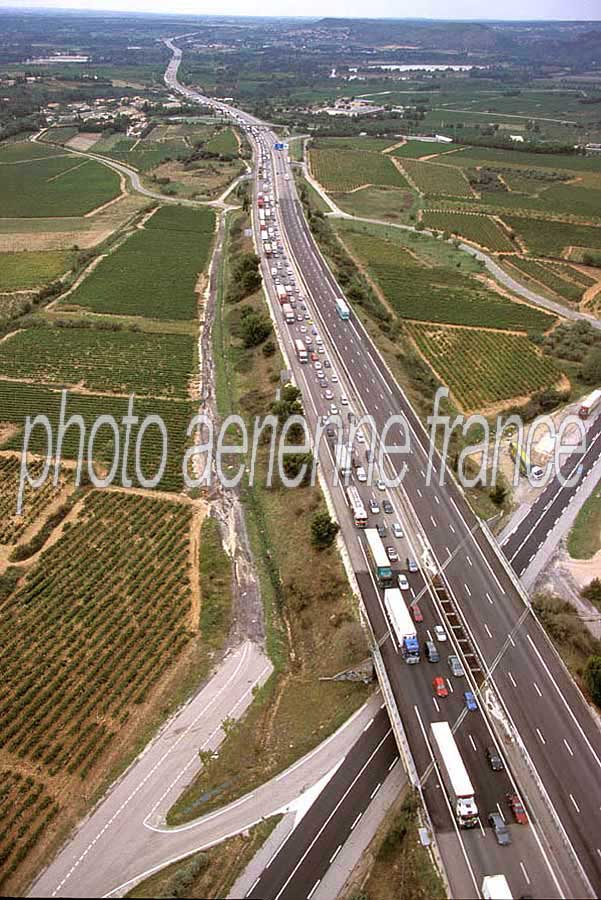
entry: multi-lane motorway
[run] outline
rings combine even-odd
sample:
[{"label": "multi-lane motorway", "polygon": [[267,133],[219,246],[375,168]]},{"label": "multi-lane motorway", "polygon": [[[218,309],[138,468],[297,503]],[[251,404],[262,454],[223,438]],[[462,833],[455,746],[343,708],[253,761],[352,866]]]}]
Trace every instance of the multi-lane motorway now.
[{"label": "multi-lane motorway", "polygon": [[[414,525],[415,555],[421,557],[421,538],[444,577],[449,603],[442,607],[428,580],[419,575],[411,581],[414,595],[426,591],[421,602],[425,620],[417,629],[422,640],[437,621],[447,625],[451,636],[463,637],[458,651],[474,652],[483,674],[469,677],[483,704],[488,698],[513,739],[507,754],[532,809],[539,809],[537,782],[558,820],[560,839],[552,826],[553,815],[543,814],[529,827],[513,826],[513,847],[498,848],[485,815],[500,806],[507,819],[504,795],[511,786],[507,774],[490,772],[483,754],[487,744],[495,741],[487,719],[479,713],[465,714],[459,687],[445,700],[435,700],[430,682],[439,669],[424,662],[414,668],[405,666],[387,634],[389,628],[378,590],[371,577],[361,537],[352,525],[342,488],[332,483],[332,452],[326,444],[319,456],[375,637],[381,641],[382,656],[422,784],[426,804],[437,833],[438,844],[457,896],[478,896],[482,874],[505,872],[516,896],[591,896],[601,890],[600,790],[601,742],[598,727],[517,587],[515,578],[454,484],[433,485],[427,483],[429,444],[426,433],[356,316],[345,322],[335,312],[334,299],[342,293],[315,245],[300,206],[285,154],[272,150],[276,135],[264,128],[250,138],[269,160],[270,180],[257,186],[275,196],[282,244],[339,378],[356,414],[368,411],[380,432],[391,415],[404,414],[412,445],[402,489],[389,492],[396,522]],[[431,762],[428,723],[446,717],[456,728],[456,737],[474,783],[483,827],[472,832],[456,832]],[[274,293],[269,261],[264,262],[263,271],[280,337],[303,394],[310,421],[328,410],[314,371],[295,362],[292,341],[299,336],[300,324],[284,324]],[[401,464],[395,459],[385,456],[383,466],[389,475]],[[243,125],[256,127],[256,120],[229,109]],[[175,51],[170,83],[176,88],[178,55]],[[434,454],[435,475],[440,474],[441,460]],[[187,96],[202,98],[186,87]]]}]

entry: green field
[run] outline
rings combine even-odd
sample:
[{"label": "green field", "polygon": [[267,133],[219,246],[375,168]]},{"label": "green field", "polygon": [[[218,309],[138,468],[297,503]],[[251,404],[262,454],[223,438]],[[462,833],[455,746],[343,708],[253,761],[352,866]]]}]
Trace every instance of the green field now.
[{"label": "green field", "polygon": [[601,219],[601,189],[571,184],[557,184],[545,186],[539,182],[539,194],[497,191],[484,191],[480,202],[503,213],[505,209],[547,214],[551,216],[576,216],[586,220]]},{"label": "green field", "polygon": [[193,320],[196,309],[196,297],[194,290],[199,274],[205,267],[212,243],[215,218],[211,209],[199,211],[177,207],[164,207],[152,216],[143,230],[137,231],[116,250],[108,255],[65,301],[64,305],[88,308],[95,312],[138,316],[166,320]]},{"label": "green field", "polygon": [[367,184],[409,188],[405,179],[396,168],[390,158],[379,153],[368,151],[329,149],[316,149],[312,148],[309,152],[311,169],[315,178],[329,191],[350,191]]},{"label": "green field", "polygon": [[406,326],[420,350],[449,389],[458,403],[465,411],[482,410],[551,386],[559,380],[560,373],[553,361],[538,354],[529,340],[524,336],[485,331],[480,329],[448,328],[412,323]]},{"label": "green field", "polygon": [[[403,158],[417,159],[423,156],[429,156],[435,154],[441,154],[440,161],[444,161],[444,154],[449,152],[450,148],[457,145],[449,145],[444,143],[414,140],[409,140],[402,146],[393,151],[391,155],[396,157]],[[453,153],[448,159],[449,164],[453,165]]]},{"label": "green field", "polygon": [[0,376],[18,379],[33,379],[38,383],[70,386],[79,385],[89,390],[128,394],[134,392],[136,396],[187,397],[187,385],[192,373],[195,339],[188,335],[99,330],[95,328],[64,328],[56,327],[37,327],[19,331],[0,343]]},{"label": "green field", "polygon": [[568,247],[580,247],[601,250],[601,227],[588,226],[541,219],[503,215],[503,221],[518,235],[522,238],[530,252],[538,256],[561,257]]},{"label": "green field", "polygon": [[432,162],[422,162],[406,158],[401,160],[403,168],[411,180],[417,187],[420,192],[427,196],[444,195],[473,198],[474,194],[468,182],[460,169],[445,165],[438,165]]},{"label": "green field", "polygon": [[415,193],[407,190],[404,191],[396,188],[383,188],[369,187],[346,194],[333,194],[333,198],[338,206],[345,211],[359,217],[405,222],[409,222],[409,213],[416,199]]},{"label": "green field", "polygon": [[506,300],[485,288],[478,282],[455,269],[445,266],[430,267],[418,264],[408,253],[403,253],[394,243],[358,234],[350,234],[345,238],[355,254],[365,262],[371,275],[380,286],[388,301],[400,318],[461,325],[484,326],[491,328],[524,331],[545,331],[555,322],[552,317],[531,306]]},{"label": "green field", "polygon": [[189,155],[190,149],[181,140],[160,142],[140,141],[129,138],[122,138],[105,151],[101,151],[95,144],[91,152],[100,153],[143,172],[151,170],[166,160]]},{"label": "green field", "polygon": [[[196,411],[194,403],[175,400],[135,399],[134,414],[139,416],[139,425],[132,428],[130,446],[130,465],[133,460],[133,450],[142,421],[146,416],[157,415],[164,421],[168,436],[168,449],[165,472],[157,488],[166,491],[181,491],[183,482],[181,465],[187,443],[186,431],[191,417]],[[47,415],[51,423],[53,435],[57,434],[61,399],[60,390],[42,385],[0,380],[0,421],[19,425],[19,431],[7,439],[3,448],[21,451],[23,442],[21,430],[27,416]],[[93,424],[101,414],[113,416],[119,425],[127,410],[127,398],[70,393],[68,399],[66,419],[72,414],[82,416],[88,437]],[[149,427],[144,434],[141,446],[141,468],[148,479],[158,471],[162,453],[162,440],[157,427]],[[114,459],[114,437],[111,428],[103,427],[98,431],[94,444],[94,459],[109,468]],[[79,450],[79,428],[69,428],[66,433],[61,452],[66,459],[77,459]],[[45,429],[37,428],[33,433],[29,448],[31,452],[47,454]],[[123,449],[125,430],[120,427],[120,453]],[[121,483],[122,470],[120,465],[114,483]],[[135,474],[130,473],[134,486],[139,486]]]},{"label": "green field", "polygon": [[234,155],[238,155],[238,142],[236,136],[231,128],[227,128],[216,134],[206,143],[206,149],[214,153]]},{"label": "green field", "polygon": [[[120,191],[120,180],[118,174],[99,163],[71,155],[31,161],[15,161],[0,165],[0,217],[75,216],[85,214],[118,195]],[[24,160],[31,154],[31,145],[26,145]]]},{"label": "green field", "polygon": [[19,141],[12,143],[4,143],[0,144],[0,166],[7,163],[18,162],[56,157],[67,158],[72,158],[58,148],[45,146],[42,144],[29,141]]},{"label": "green field", "polygon": [[58,278],[70,268],[74,261],[74,253],[67,251],[23,251],[12,253],[0,253],[0,291],[11,291],[31,289],[40,287]]},{"label": "green field", "polygon": [[341,149],[365,151],[377,152],[381,152],[391,146],[397,141],[393,138],[380,138],[364,135],[358,136],[323,138],[314,139],[311,145],[311,149]]},{"label": "green field", "polygon": [[452,156],[453,165],[472,168],[476,166],[484,166],[496,163],[512,167],[538,169],[550,169],[554,171],[569,172],[596,172],[601,173],[601,159],[597,157],[586,157],[578,155],[568,155],[526,152],[479,147],[467,147]]},{"label": "green field", "polygon": [[500,252],[512,252],[516,249],[508,236],[493,219],[485,215],[431,210],[425,209],[422,220],[425,227],[441,231],[446,231],[493,251]]}]

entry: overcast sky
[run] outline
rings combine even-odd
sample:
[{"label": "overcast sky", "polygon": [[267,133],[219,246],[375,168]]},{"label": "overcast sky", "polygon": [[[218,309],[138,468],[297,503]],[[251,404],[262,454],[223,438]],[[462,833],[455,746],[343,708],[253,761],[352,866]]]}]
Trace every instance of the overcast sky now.
[{"label": "overcast sky", "polygon": [[368,3],[363,0],[260,0],[198,0],[94,0],[90,3],[83,0],[27,0],[20,4],[12,0],[0,0],[0,7],[25,8],[50,8],[129,11],[162,13],[283,16],[288,15],[387,18],[418,17],[443,18],[470,19],[494,18],[501,19],[550,19],[601,20],[601,0],[506,0],[492,0],[486,4],[479,0],[453,0],[453,4],[439,0],[415,0],[411,3],[400,3],[396,0],[372,0]]}]

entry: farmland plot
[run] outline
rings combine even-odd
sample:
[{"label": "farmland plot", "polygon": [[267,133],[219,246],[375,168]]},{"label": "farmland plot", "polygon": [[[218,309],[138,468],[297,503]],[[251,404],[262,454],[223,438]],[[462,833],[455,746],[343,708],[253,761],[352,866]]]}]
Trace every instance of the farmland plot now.
[{"label": "farmland plot", "polygon": [[354,150],[320,149],[311,148],[309,152],[312,172],[317,180],[329,191],[347,192],[367,184],[371,184],[379,186],[408,187],[407,182],[388,157],[376,152]]},{"label": "farmland plot", "polygon": [[427,196],[444,195],[463,197],[475,197],[461,169],[448,165],[438,165],[433,162],[422,162],[406,158],[402,160],[403,168],[422,194]]},{"label": "farmland plot", "polygon": [[366,261],[370,272],[383,291],[388,301],[400,317],[431,322],[478,326],[501,329],[544,331],[555,322],[552,317],[531,306],[503,299],[463,273],[445,266],[427,267],[420,265],[392,243],[354,233],[349,241],[357,254]]},{"label": "farmland plot", "polygon": [[553,361],[537,353],[532,344],[525,336],[490,332],[478,329],[464,328],[448,328],[412,323],[406,326],[420,350],[447,386],[458,403],[465,411],[482,410],[528,395],[551,386],[559,380],[561,374]]},{"label": "farmland plot", "polygon": [[572,223],[524,217],[503,215],[503,220],[517,234],[523,239],[529,251],[538,256],[547,256],[559,258],[571,247],[579,247],[597,250],[601,249],[601,227],[570,224]]},{"label": "farmland plot", "polygon": [[137,332],[128,330],[112,331],[93,328],[64,328],[56,327],[35,327],[18,331],[0,344],[0,376],[18,379],[32,379],[39,384],[78,385],[89,390],[146,396],[185,398],[193,366],[195,339],[188,335]]},{"label": "farmland plot", "polygon": [[31,289],[42,286],[58,278],[68,270],[72,264],[75,255],[68,251],[57,251],[0,253],[0,291],[10,291]]},{"label": "farmland plot", "polygon": [[[189,422],[196,411],[194,403],[175,400],[152,400],[135,398],[134,415],[139,416],[139,423],[131,428],[128,474],[136,488],[140,486],[133,468],[134,448],[140,434],[143,421],[147,416],[156,415],[164,422],[167,435],[165,456],[160,430],[156,426],[147,428],[140,442],[140,465],[144,476],[149,480],[160,472],[161,459],[165,459],[165,469],[156,488],[163,491],[181,491],[183,486],[182,462],[188,441],[186,433]],[[57,435],[59,420],[61,395],[59,390],[42,385],[0,380],[0,422],[15,424],[18,429],[15,434],[8,436],[2,447],[21,451],[23,443],[22,430],[27,416],[46,415],[50,421],[53,435]],[[93,424],[101,414],[111,416],[116,420],[119,433],[119,449],[118,462],[123,460],[125,430],[121,423],[127,412],[128,401],[124,398],[69,393],[65,417],[82,415],[87,442]],[[98,429],[93,446],[93,457],[107,472],[111,469],[115,455],[115,440],[112,428],[107,426]],[[62,448],[62,456],[66,459],[77,459],[79,454],[79,428],[67,429]],[[44,428],[35,428],[28,449],[43,456],[47,453],[46,434]],[[120,484],[124,472],[119,464],[113,483]]]},{"label": "farmland plot", "polygon": [[[70,155],[55,156],[45,159],[20,162],[16,160],[0,165],[0,217],[12,217],[75,216],[85,214],[120,194],[120,180],[118,174],[97,162]],[[27,147],[25,160],[32,151]]]},{"label": "farmland plot", "polygon": [[0,857],[2,864],[0,879],[0,887],[15,872],[25,856],[32,852],[42,837],[47,834],[60,809],[58,801],[40,780],[29,775],[25,776],[14,768],[4,767],[0,771],[0,806],[2,810],[3,826],[0,838]]},{"label": "farmland plot", "polygon": [[206,149],[214,153],[238,155],[238,142],[232,129],[228,128],[214,135],[206,144]]},{"label": "farmland plot", "polygon": [[[0,455],[0,544],[12,544],[19,540],[25,530],[36,521],[45,508],[61,491],[65,483],[65,478],[62,473],[56,488],[50,480],[37,490],[26,486],[24,496],[22,514],[18,517],[16,513],[20,466],[20,461],[16,455]],[[43,470],[43,463],[39,461],[32,461],[29,466],[32,478],[38,478]]]},{"label": "farmland plot", "polygon": [[425,227],[441,231],[448,231],[492,251],[501,252],[513,252],[515,248],[509,237],[493,219],[485,215],[429,210],[425,210],[422,221]]},{"label": "farmland plot", "polygon": [[18,861],[37,827],[57,811],[44,782],[60,774],[65,793],[81,791],[81,780],[106,757],[109,745],[119,745],[126,721],[148,699],[154,686],[173,666],[199,625],[191,617],[190,552],[190,507],[176,502],[108,492],[89,492],[75,521],[27,573],[24,582],[0,602],[0,631],[3,650],[3,677],[0,689],[0,712],[3,724],[0,741],[3,753],[36,772],[36,784],[20,785],[10,773],[2,782],[2,800],[12,799],[18,808],[25,804],[28,813],[19,821],[14,820],[14,809],[4,818],[0,852],[9,862]]},{"label": "farmland plot", "polygon": [[506,260],[516,269],[539,282],[564,299],[572,303],[580,302],[584,291],[582,286],[579,286],[567,278],[563,277],[561,273],[538,261],[516,257],[511,257]]},{"label": "farmland plot", "polygon": [[165,207],[157,212],[147,223],[144,229],[135,233],[113,253],[109,254],[63,303],[88,308],[95,312],[139,316],[164,320],[190,320],[194,318],[197,300],[194,291],[198,275],[206,266],[213,237],[214,213],[209,210],[199,212],[179,207]]}]

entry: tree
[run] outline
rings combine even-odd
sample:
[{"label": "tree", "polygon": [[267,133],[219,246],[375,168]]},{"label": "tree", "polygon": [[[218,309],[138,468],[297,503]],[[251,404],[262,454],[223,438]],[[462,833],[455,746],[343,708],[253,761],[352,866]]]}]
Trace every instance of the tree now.
[{"label": "tree", "polygon": [[593,348],[588,352],[581,369],[581,374],[582,380],[589,384],[593,384],[601,382],[601,348]]},{"label": "tree", "polygon": [[294,480],[299,474],[304,466],[306,466],[305,473],[303,478],[301,484],[305,484],[310,480],[313,461],[312,452],[306,453],[289,453],[284,455],[282,460],[284,473],[289,480]]},{"label": "tree", "polygon": [[311,534],[313,544],[321,549],[331,546],[339,530],[339,525],[331,519],[328,512],[325,510],[316,513],[313,518],[311,525]]},{"label": "tree", "polygon": [[264,316],[248,307],[247,307],[243,316],[240,324],[243,342],[245,347],[250,348],[257,346],[267,339],[271,333],[272,329],[270,321]]},{"label": "tree", "polygon": [[596,705],[601,707],[601,656],[591,656],[588,660],[584,672],[584,677],[585,683],[593,701]]},{"label": "tree", "polygon": [[601,579],[595,578],[581,590],[581,596],[586,599],[595,604],[601,605]]},{"label": "tree", "polygon": [[501,484],[497,484],[490,492],[490,497],[492,501],[495,505],[499,507],[503,506],[505,500],[507,495],[507,491],[505,487]]}]

